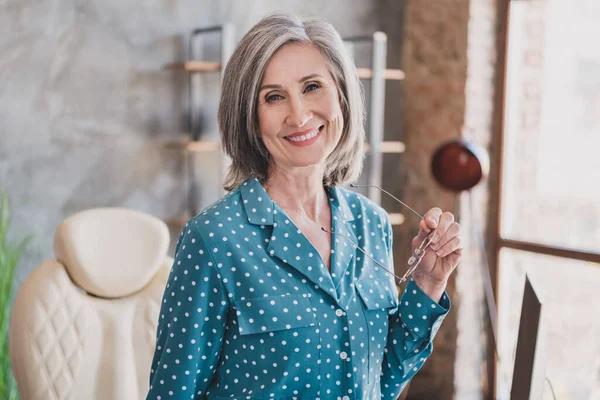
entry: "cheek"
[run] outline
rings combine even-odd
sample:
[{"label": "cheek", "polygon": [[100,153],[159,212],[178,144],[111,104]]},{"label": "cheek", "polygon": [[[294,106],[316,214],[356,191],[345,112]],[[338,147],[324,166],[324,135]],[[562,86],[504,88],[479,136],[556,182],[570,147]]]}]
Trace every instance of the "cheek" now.
[{"label": "cheek", "polygon": [[341,115],[341,106],[338,97],[337,91],[331,91],[327,92],[320,100],[319,108],[325,118],[329,121],[333,120]]},{"label": "cheek", "polygon": [[336,132],[331,138],[337,141],[341,136],[343,129],[343,124],[344,124],[341,106],[338,95],[337,90],[331,90],[326,93],[320,98],[318,107],[321,117],[329,123],[329,132]]},{"label": "cheek", "polygon": [[278,131],[279,122],[279,118],[278,114],[275,109],[270,108],[258,109],[258,119],[261,136],[276,134]]}]

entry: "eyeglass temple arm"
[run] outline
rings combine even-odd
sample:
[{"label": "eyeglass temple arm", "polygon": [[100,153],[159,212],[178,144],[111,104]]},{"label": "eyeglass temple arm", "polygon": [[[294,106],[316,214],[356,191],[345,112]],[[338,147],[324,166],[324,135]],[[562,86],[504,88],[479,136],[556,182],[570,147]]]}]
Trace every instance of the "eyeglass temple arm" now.
[{"label": "eyeglass temple arm", "polygon": [[362,253],[387,272],[391,274],[400,281],[397,282],[400,284],[406,281],[410,275],[418,265],[420,261],[420,259],[405,273],[403,277],[398,277],[394,272],[390,271],[386,268],[383,265],[368,254],[365,251],[346,235],[328,230],[321,226],[321,230],[336,235],[344,237],[347,240],[358,250],[362,252]]},{"label": "eyeglass temple arm", "polygon": [[356,187],[354,188],[361,187],[374,187],[380,190],[388,195],[407,208],[411,211],[417,216],[421,219],[425,218],[409,206],[387,191],[376,185],[362,185],[350,184],[350,187]]}]

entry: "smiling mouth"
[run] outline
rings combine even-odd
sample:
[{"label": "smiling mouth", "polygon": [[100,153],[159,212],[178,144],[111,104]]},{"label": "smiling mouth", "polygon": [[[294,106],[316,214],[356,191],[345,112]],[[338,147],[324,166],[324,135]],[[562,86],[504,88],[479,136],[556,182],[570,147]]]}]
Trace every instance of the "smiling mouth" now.
[{"label": "smiling mouth", "polygon": [[318,135],[323,129],[325,125],[321,125],[318,129],[313,130],[312,132],[305,135],[293,136],[286,136],[285,139],[297,143],[303,142],[311,139]]}]

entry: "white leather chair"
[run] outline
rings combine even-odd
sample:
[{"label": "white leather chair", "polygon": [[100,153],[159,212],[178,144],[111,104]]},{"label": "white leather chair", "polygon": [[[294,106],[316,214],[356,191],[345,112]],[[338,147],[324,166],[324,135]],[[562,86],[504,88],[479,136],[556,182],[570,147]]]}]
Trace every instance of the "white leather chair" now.
[{"label": "white leather chair", "polygon": [[173,260],[166,255],[170,240],[167,226],[160,220],[144,213],[122,208],[100,208],[80,212],[68,218],[59,225],[54,236],[54,253],[57,259],[44,261],[24,281],[17,294],[12,311],[9,341],[11,363],[22,400],[122,400],[144,399],[148,391],[150,367],[156,340],[156,330],[161,299]]}]

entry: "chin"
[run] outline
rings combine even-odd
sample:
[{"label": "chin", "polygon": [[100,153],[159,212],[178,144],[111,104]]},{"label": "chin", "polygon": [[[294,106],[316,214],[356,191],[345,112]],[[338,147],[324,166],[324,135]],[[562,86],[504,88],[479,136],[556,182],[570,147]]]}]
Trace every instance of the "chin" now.
[{"label": "chin", "polygon": [[325,159],[319,159],[317,160],[299,160],[292,163],[293,166],[299,168],[303,168],[314,167],[325,163]]},{"label": "chin", "polygon": [[312,154],[307,157],[300,158],[296,158],[289,160],[291,165],[295,167],[312,167],[320,165],[325,164],[326,156],[324,155],[318,155]]}]

